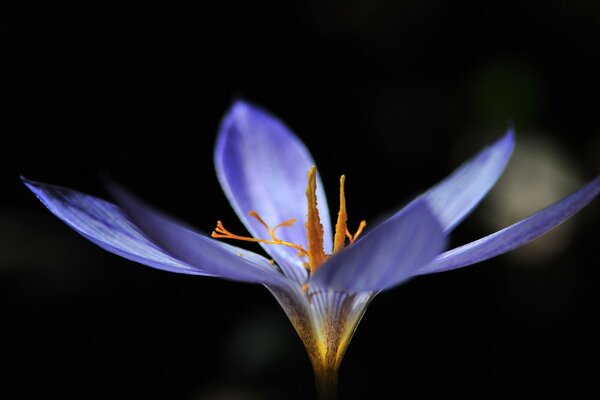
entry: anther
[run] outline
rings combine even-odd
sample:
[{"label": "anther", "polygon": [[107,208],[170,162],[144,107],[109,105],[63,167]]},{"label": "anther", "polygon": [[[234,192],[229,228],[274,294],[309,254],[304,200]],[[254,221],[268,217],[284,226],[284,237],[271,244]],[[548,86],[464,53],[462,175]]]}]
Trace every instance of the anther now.
[{"label": "anther", "polygon": [[[298,221],[294,218],[283,221],[271,228],[254,209],[247,214],[256,219],[268,232],[270,239],[263,239],[233,234],[225,229],[221,221],[217,221],[217,225],[211,235],[213,238],[228,239],[268,244],[280,245],[296,249],[299,257],[308,257],[307,261],[302,264],[311,274],[330,256],[324,252],[323,244],[324,230],[320,218],[317,202],[316,188],[316,180],[317,176],[316,167],[312,166],[308,173],[308,183],[306,191],[307,207],[306,225],[307,245],[306,249],[300,245],[279,239],[275,232],[282,227],[291,227]],[[350,245],[355,242],[366,226],[366,221],[361,221],[355,233],[351,234],[347,227],[347,215],[345,195],[345,177],[343,174],[340,178],[340,206],[335,229],[333,254],[345,247],[347,239]]]},{"label": "anther", "polygon": [[275,230],[280,227],[285,226],[291,226],[296,221],[292,219],[284,221],[272,229],[269,227],[255,211],[252,211],[248,214],[259,220],[269,233],[272,239],[262,239],[251,237],[237,235],[232,233],[225,229],[221,221],[217,221],[217,225],[215,229],[211,234],[211,238],[228,239],[260,243],[282,245],[296,249],[301,254],[307,256],[308,252],[301,246],[293,243],[281,240],[275,236]]},{"label": "anther", "polygon": [[345,177],[343,174],[340,178],[340,206],[338,214],[337,222],[335,228],[334,243],[334,247],[333,251],[334,253],[342,249],[345,245],[345,237],[347,230],[347,216],[345,196],[344,186],[345,182]]},{"label": "anther", "polygon": [[350,244],[354,243],[363,231],[366,226],[366,222],[367,221],[363,220],[359,223],[359,226],[353,236],[347,228],[346,230],[346,237],[350,240]]}]

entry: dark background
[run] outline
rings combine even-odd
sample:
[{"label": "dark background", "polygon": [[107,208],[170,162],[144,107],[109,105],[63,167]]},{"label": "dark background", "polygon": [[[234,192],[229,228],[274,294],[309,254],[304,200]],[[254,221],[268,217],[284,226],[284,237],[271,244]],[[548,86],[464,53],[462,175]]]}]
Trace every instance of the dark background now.
[{"label": "dark background", "polygon": [[[0,399],[94,399],[117,398],[172,399],[211,399],[312,398],[312,374],[303,347],[272,296],[262,287],[155,271],[107,253],[78,236],[50,214],[18,181],[19,174],[105,196],[98,174],[106,172],[153,203],[208,233],[221,218],[232,231],[242,230],[219,187],[212,167],[212,150],[219,121],[233,99],[240,96],[262,105],[285,120],[313,151],[330,198],[335,200],[338,175],[345,173],[351,225],[394,209],[443,177],[473,153],[503,133],[510,119],[517,128],[516,163],[482,205],[452,236],[452,243],[461,244],[514,222],[566,194],[599,173],[600,7],[598,1],[494,3],[473,1],[457,6],[434,0],[355,0],[344,2],[309,0],[302,2],[198,2],[193,6],[59,5],[44,3],[2,9],[2,73],[0,81],[0,175],[3,192],[0,205]],[[375,299],[357,331],[340,370],[340,398],[473,398],[477,399],[594,397],[600,348],[600,275],[597,256],[598,201],[550,240],[461,271],[418,278]]]}]

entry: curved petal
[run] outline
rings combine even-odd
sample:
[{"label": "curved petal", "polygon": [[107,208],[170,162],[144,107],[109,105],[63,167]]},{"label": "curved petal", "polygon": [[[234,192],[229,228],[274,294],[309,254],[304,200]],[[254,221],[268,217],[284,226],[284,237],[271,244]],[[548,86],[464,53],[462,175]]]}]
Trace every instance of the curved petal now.
[{"label": "curved petal", "polygon": [[430,264],[419,271],[419,275],[445,271],[466,266],[486,260],[514,249],[540,236],[558,225],[573,215],[595,198],[600,191],[600,176],[577,191],[560,201],[526,219],[495,233],[470,243],[443,253]]},{"label": "curved petal", "polygon": [[[308,171],[315,163],[306,147],[281,121],[263,110],[242,101],[236,101],[222,121],[215,148],[214,160],[218,178],[226,195],[237,214],[251,234],[258,238],[268,238],[268,233],[263,225],[257,220],[248,216],[249,211],[255,211],[272,227],[286,220],[296,218],[294,226],[278,229],[277,234],[280,239],[298,244],[306,249],[306,232],[305,228],[307,209],[306,191]],[[294,249],[282,246],[263,244],[263,248],[276,260],[286,275],[299,282],[304,282],[307,276],[301,260]],[[329,211],[320,178],[317,178],[317,195],[319,202],[319,210],[324,230],[324,245],[326,253],[331,251],[332,239]]]},{"label": "curved petal", "polygon": [[514,133],[511,127],[502,138],[482,151],[475,157],[466,162],[457,169],[448,177],[427,191],[424,195],[430,203],[432,210],[439,220],[444,228],[445,233],[449,232],[465,218],[477,205],[498,180],[507,164],[514,147]]},{"label": "curved petal", "polygon": [[24,183],[51,212],[76,231],[89,240],[108,251],[139,263],[167,271],[197,275],[212,275],[207,272],[172,257],[146,238],[139,230],[125,215],[122,210],[113,204],[101,199],[59,186],[45,184],[21,178]]},{"label": "curved petal", "polygon": [[313,282],[337,290],[353,292],[375,292],[388,289],[405,281],[415,275],[419,269],[433,260],[444,248],[445,240],[441,227],[437,219],[431,212],[426,201],[421,199],[414,202],[375,228],[356,243],[334,255],[319,268],[309,282]]},{"label": "curved petal", "polygon": [[188,228],[150,207],[120,186],[109,182],[107,186],[121,208],[125,213],[147,237],[170,254],[187,263],[222,278],[239,281],[277,285],[285,283],[287,279],[265,258],[257,254],[223,243],[200,234]]}]

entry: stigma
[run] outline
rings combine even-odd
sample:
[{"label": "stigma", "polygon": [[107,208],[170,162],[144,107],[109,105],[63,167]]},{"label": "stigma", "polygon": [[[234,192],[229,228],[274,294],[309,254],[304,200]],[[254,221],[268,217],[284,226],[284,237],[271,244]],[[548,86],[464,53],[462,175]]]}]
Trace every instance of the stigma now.
[{"label": "stigma", "polygon": [[[221,221],[217,221],[217,225],[210,237],[221,239],[229,239],[290,247],[297,250],[299,257],[304,259],[303,263],[306,269],[312,274],[331,255],[324,252],[324,231],[319,214],[316,191],[317,176],[316,167],[312,166],[308,172],[308,183],[306,191],[307,209],[305,228],[307,241],[306,248],[298,244],[282,240],[277,236],[276,231],[281,228],[293,226],[298,219],[294,218],[286,220],[272,227],[254,210],[249,211],[248,215],[256,219],[266,230],[269,238],[259,238],[236,235],[225,229]],[[366,226],[366,221],[361,221],[355,233],[351,234],[347,227],[348,218],[346,209],[345,188],[345,176],[341,175],[340,182],[339,210],[336,222],[332,254],[355,242]]]}]

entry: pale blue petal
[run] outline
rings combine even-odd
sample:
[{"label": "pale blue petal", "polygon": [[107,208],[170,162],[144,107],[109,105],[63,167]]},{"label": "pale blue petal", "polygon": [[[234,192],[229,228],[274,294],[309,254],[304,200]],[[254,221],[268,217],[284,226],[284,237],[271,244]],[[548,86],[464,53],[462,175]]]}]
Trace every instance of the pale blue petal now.
[{"label": "pale blue petal", "polygon": [[560,201],[530,217],[502,230],[473,242],[448,251],[442,254],[431,263],[419,271],[420,275],[450,270],[466,266],[486,260],[514,249],[542,235],[572,216],[596,197],[600,191],[600,176],[577,191]]},{"label": "pale blue petal", "polygon": [[[298,220],[293,227],[281,227],[277,232],[278,238],[306,247],[306,232],[305,228],[307,209],[306,191],[308,170],[315,164],[308,150],[283,122],[260,108],[238,100],[233,105],[222,121],[215,149],[214,160],[218,178],[225,193],[237,214],[251,234],[258,238],[269,238],[267,230],[255,219],[248,216],[248,212],[255,211],[272,227],[282,222],[294,218]],[[299,282],[306,281],[306,271],[295,249],[283,246],[263,244],[264,249],[276,260],[286,275]],[[324,229],[324,246],[326,252],[330,252],[332,247],[332,238],[329,211],[321,180],[317,177],[317,194],[320,214]]]},{"label": "pale blue petal", "polygon": [[222,278],[238,281],[276,285],[286,283],[287,278],[280,273],[275,266],[262,256],[202,235],[176,221],[153,209],[120,186],[113,183],[108,183],[109,189],[117,201],[117,203],[125,213],[146,236],[171,255],[189,264]]},{"label": "pale blue petal", "polygon": [[424,194],[430,203],[432,210],[440,221],[446,233],[450,232],[458,224],[472,211],[494,185],[504,170],[508,162],[514,146],[514,131],[510,129],[503,137],[492,145],[482,151],[475,157],[466,162],[445,179]]},{"label": "pale blue petal", "polygon": [[340,252],[335,254],[319,267],[309,282],[328,287],[332,289],[351,292],[376,292],[388,289],[401,283],[414,276],[419,269],[433,260],[444,249],[445,239],[441,227],[437,219],[431,212],[426,201],[421,199],[414,202],[372,230],[361,239]]},{"label": "pale blue petal", "polygon": [[59,186],[45,184],[32,181],[22,178],[23,182],[41,201],[51,212],[76,231],[105,250],[142,264],[167,271],[198,275],[212,275],[206,271],[188,264],[169,255],[145,237],[140,231],[125,215],[122,210],[113,204],[101,199]]}]

